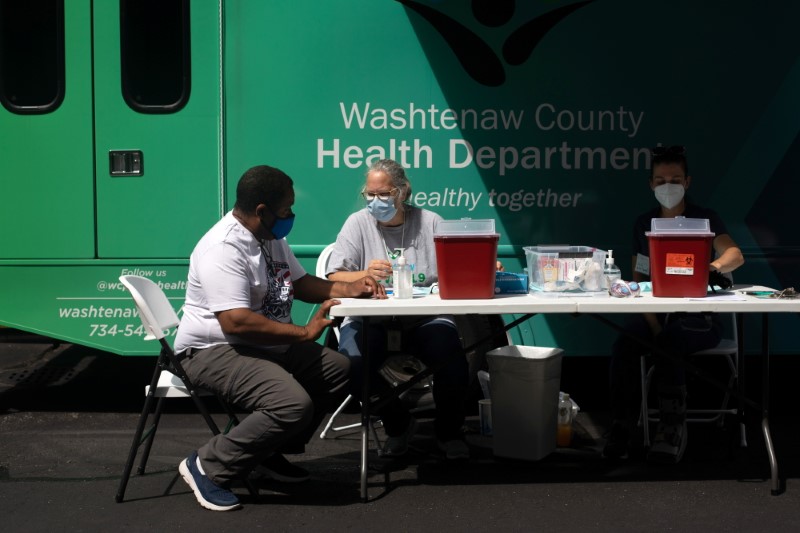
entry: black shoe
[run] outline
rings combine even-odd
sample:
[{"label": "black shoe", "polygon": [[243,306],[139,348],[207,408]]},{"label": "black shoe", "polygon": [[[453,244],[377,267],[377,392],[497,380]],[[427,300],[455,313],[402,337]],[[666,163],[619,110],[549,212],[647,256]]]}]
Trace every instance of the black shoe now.
[{"label": "black shoe", "polygon": [[383,457],[399,457],[405,455],[408,450],[408,443],[409,441],[416,431],[418,424],[417,419],[411,416],[406,430],[401,435],[392,437],[387,435],[387,438],[379,455]]},{"label": "black shoe", "polygon": [[466,442],[462,438],[458,438],[446,440],[440,440],[437,438],[437,444],[441,451],[443,451],[447,460],[468,460],[470,457],[470,452]]},{"label": "black shoe", "polygon": [[686,415],[686,386],[681,386],[659,388],[659,399],[660,419],[652,445],[647,455],[647,461],[665,464],[674,464],[679,462],[682,458],[686,448],[687,438]]},{"label": "black shoe", "polygon": [[303,468],[291,463],[281,454],[275,453],[269,457],[256,467],[250,477],[255,480],[264,479],[271,479],[282,482],[291,483],[297,483],[306,481],[310,479],[310,473]]},{"label": "black shoe", "polygon": [[675,424],[659,423],[657,429],[652,445],[647,455],[647,462],[665,464],[675,464],[681,461],[685,451],[687,442],[687,432],[686,423],[684,419],[683,423]]},{"label": "black shoe", "polygon": [[614,422],[607,436],[607,440],[602,453],[602,456],[607,459],[613,460],[628,459],[628,450],[630,442],[630,433],[627,427],[620,423]]}]

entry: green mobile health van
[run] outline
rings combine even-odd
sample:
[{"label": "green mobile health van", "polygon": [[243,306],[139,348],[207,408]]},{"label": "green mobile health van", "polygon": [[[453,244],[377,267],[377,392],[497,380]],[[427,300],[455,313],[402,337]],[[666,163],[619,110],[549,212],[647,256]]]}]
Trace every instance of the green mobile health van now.
[{"label": "green mobile health van", "polygon": [[[180,311],[185,291],[189,253],[201,235],[233,205],[238,177],[253,164],[269,164],[285,170],[295,180],[297,222],[288,241],[311,273],[318,253],[335,238],[347,215],[364,206],[358,193],[368,164],[386,156],[404,163],[413,185],[413,203],[449,218],[494,218],[501,237],[498,255],[509,271],[523,271],[523,246],[543,244],[582,245],[614,250],[624,277],[629,277],[633,218],[656,204],[648,185],[651,146],[685,144],[693,177],[690,198],[718,210],[748,259],[736,278],[782,288],[796,282],[799,241],[787,199],[797,197],[800,117],[800,41],[794,35],[800,4],[763,5],[755,0],[728,2],[724,11],[710,3],[677,0],[669,5],[631,0],[586,1],[554,0],[29,0],[0,4],[0,325],[125,355],[151,354],[157,347],[145,341],[133,304],[117,278],[135,273],[155,279]],[[584,318],[536,316],[511,332],[516,343],[563,347],[568,355],[606,355],[614,334]],[[797,352],[789,332],[800,327],[795,316],[774,318],[773,351]],[[294,321],[305,322],[313,307],[297,302]]]}]

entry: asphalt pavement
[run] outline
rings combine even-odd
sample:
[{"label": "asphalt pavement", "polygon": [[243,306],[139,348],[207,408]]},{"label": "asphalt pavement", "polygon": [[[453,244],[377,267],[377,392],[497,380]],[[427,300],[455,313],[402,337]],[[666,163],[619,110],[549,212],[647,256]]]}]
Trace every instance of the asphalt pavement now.
[{"label": "asphalt pavement", "polygon": [[[468,462],[447,463],[432,438],[432,420],[423,416],[409,455],[402,460],[383,460],[372,451],[368,503],[362,503],[359,493],[359,431],[344,431],[324,440],[314,436],[303,455],[288,457],[311,472],[312,480],[299,484],[261,482],[259,499],[254,501],[243,487],[236,490],[244,505],[242,510],[219,514],[202,509],[177,472],[177,464],[211,435],[189,400],[173,400],[162,420],[145,475],[133,475],[122,504],[114,499],[154,359],[150,358],[122,358],[81,348],[32,342],[21,348],[7,344],[0,346],[0,518],[4,531],[197,531],[408,531],[425,529],[435,531],[729,531],[800,530],[800,437],[790,399],[794,361],[775,359],[773,379],[789,390],[776,401],[772,429],[785,489],[779,496],[770,495],[767,458],[756,415],[748,419],[748,447],[739,448],[736,421],[731,418],[723,428],[691,425],[687,452],[682,464],[670,467],[649,466],[639,453],[623,462],[609,463],[600,457],[608,417],[602,387],[587,385],[603,382],[604,357],[565,361],[561,383],[581,405],[574,444],[534,463],[493,457],[491,438],[478,434],[477,408],[465,424],[472,457]],[[757,360],[750,375],[751,387],[757,388]],[[357,413],[345,413],[341,421],[357,422]]]}]

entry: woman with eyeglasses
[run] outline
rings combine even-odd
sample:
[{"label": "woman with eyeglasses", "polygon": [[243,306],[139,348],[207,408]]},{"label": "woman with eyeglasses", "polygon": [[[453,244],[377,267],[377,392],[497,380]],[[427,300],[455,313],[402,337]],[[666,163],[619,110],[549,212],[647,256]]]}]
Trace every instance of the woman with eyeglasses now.
[{"label": "woman with eyeglasses", "polygon": [[[430,211],[416,207],[407,202],[411,194],[411,185],[402,166],[393,160],[385,159],[374,162],[368,170],[362,192],[366,206],[348,217],[339,234],[329,260],[326,275],[332,281],[349,281],[368,275],[391,288],[392,267],[401,253],[412,268],[412,279],[414,287],[430,287],[438,278],[433,235],[442,217]],[[385,322],[371,321],[369,335],[372,384],[386,384],[377,373],[389,350],[399,351],[398,336],[403,350],[416,356],[428,366],[436,367],[443,363],[445,367],[434,373],[433,397],[436,406],[435,433],[439,446],[448,459],[468,459],[469,451],[461,432],[465,417],[464,403],[468,389],[468,365],[452,315],[435,317],[395,317]],[[388,404],[380,413],[387,436],[383,451],[384,456],[399,456],[406,453],[409,439],[416,428],[416,421],[399,399]],[[351,358],[351,389],[356,397],[360,397],[361,381],[361,320],[346,318],[340,329],[339,351]]]},{"label": "woman with eyeglasses", "polygon": [[[716,346],[720,341],[722,327],[717,314],[679,314],[673,315],[645,313],[631,316],[625,326],[625,333],[613,344],[610,374],[611,407],[613,422],[603,454],[607,459],[627,458],[630,441],[631,429],[638,419],[641,403],[640,356],[650,353],[651,349],[635,341],[634,337],[650,341],[672,354],[679,357]],[[632,265],[634,282],[650,281],[649,244],[645,232],[650,231],[652,218],[672,218],[678,216],[710,220],[710,231],[715,234],[712,244],[715,257],[709,265],[709,271],[727,275],[745,263],[741,250],[731,237],[719,215],[714,210],[694,205],[685,195],[692,182],[683,145],[652,148],[651,172],[649,184],[658,205],[635,220]],[[686,379],[684,367],[669,358],[656,356],[654,361],[660,413],[659,422],[647,457],[648,461],[663,463],[678,463],[683,456],[687,441],[686,416]]]}]

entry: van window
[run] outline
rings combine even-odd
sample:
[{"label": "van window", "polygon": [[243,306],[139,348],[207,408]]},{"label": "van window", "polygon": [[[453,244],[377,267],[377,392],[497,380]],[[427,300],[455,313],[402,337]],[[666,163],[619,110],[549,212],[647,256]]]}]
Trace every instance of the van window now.
[{"label": "van window", "polygon": [[42,114],[55,111],[64,99],[64,0],[26,0],[22,1],[0,1],[0,101],[4,107],[13,113],[22,114]]},{"label": "van window", "polygon": [[120,37],[122,88],[124,100],[134,110],[143,113],[174,113],[183,108],[189,100],[191,83],[189,13],[189,0],[120,0]]}]

